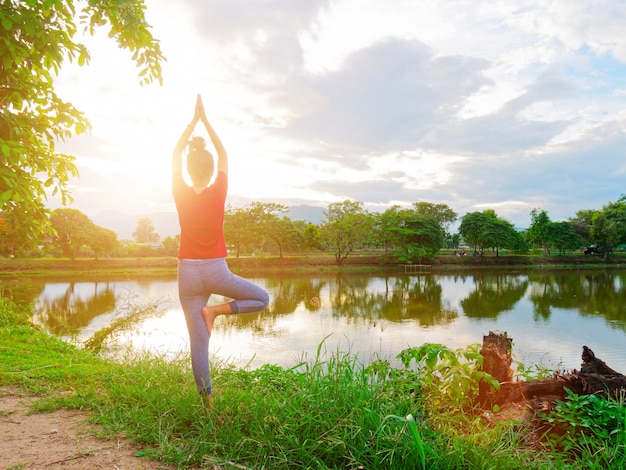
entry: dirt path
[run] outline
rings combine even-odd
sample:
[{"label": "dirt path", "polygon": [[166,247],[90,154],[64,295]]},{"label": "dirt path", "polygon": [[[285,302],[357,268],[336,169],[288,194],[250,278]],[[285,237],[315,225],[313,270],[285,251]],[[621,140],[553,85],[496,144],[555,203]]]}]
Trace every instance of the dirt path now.
[{"label": "dirt path", "polygon": [[143,457],[137,457],[138,447],[122,436],[105,440],[94,436],[95,425],[87,421],[88,413],[77,410],[59,410],[52,413],[43,413],[29,414],[29,406],[37,397],[27,395],[15,387],[0,387],[0,470],[73,468],[77,469],[94,470],[101,469],[128,470],[176,469]]}]

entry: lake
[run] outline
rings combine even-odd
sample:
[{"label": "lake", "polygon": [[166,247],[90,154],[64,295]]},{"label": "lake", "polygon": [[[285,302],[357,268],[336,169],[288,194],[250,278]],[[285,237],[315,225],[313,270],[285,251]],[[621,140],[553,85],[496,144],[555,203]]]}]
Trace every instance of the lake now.
[{"label": "lake", "polygon": [[[427,343],[442,343],[454,349],[482,342],[482,336],[491,331],[506,331],[514,340],[513,354],[515,359],[526,364],[538,364],[551,368],[580,368],[582,346],[586,345],[611,367],[626,373],[626,271],[598,270],[573,272],[564,271],[509,273],[484,271],[460,274],[378,275],[351,274],[270,276],[251,279],[270,293],[270,307],[262,313],[219,317],[214,327],[210,347],[212,356],[243,366],[259,367],[266,362],[289,367],[303,359],[314,357],[319,349],[324,355],[338,351],[355,354],[363,364],[380,357],[396,363],[395,357],[402,349]],[[134,279],[102,281],[38,278],[0,279],[0,292],[18,303],[34,305],[33,321],[56,335],[76,341],[84,341],[96,331],[131,314],[138,318],[133,325],[115,336],[115,344],[171,357],[188,351],[186,326],[178,300],[176,279]]]}]

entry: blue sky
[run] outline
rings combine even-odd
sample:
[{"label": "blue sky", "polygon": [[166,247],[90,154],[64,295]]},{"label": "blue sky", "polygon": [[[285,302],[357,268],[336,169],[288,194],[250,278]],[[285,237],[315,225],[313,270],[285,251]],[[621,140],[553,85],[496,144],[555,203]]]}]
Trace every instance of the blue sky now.
[{"label": "blue sky", "polygon": [[157,211],[174,211],[169,185],[171,149],[192,116],[196,92],[202,94],[209,118],[224,141],[230,160],[230,203],[237,204],[261,201],[322,206],[349,198],[376,212],[395,204],[408,207],[417,200],[447,204],[460,215],[490,208],[520,227],[528,226],[532,208],[545,209],[553,221],[574,217],[578,209],[597,209],[625,194],[626,168],[626,7],[618,0],[489,1],[317,0],[220,1],[214,0],[147,1],[147,16],[167,58],[163,86],[140,87],[130,57],[102,34],[84,39],[93,54],[89,67],[66,66],[57,80],[60,94],[86,113],[93,125],[92,135],[76,137],[58,148],[76,155],[81,178],[71,182],[75,207],[91,217],[109,209],[140,215]]}]

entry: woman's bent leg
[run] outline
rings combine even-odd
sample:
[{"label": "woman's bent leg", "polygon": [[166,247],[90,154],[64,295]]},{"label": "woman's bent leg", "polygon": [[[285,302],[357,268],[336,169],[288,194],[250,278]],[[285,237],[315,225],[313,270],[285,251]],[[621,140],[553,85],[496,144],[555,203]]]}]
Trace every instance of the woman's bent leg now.
[{"label": "woman's bent leg", "polygon": [[211,291],[216,294],[224,296],[233,300],[229,302],[232,314],[245,313],[250,313],[264,310],[269,305],[269,297],[266,291],[254,283],[231,272],[228,267],[225,260],[220,259],[220,263],[215,264],[215,274],[212,278]]}]

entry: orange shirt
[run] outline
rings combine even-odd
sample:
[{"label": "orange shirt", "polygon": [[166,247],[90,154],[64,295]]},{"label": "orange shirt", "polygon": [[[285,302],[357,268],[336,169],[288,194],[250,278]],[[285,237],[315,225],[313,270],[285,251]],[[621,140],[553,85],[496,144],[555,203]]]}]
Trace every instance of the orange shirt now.
[{"label": "orange shirt", "polygon": [[225,200],[227,192],[228,183],[227,174],[219,172],[213,184],[206,188],[198,195],[192,187],[188,186],[182,178],[174,178],[172,188],[174,198],[177,209],[181,233],[178,259],[195,259],[224,258],[227,254],[223,229]]}]

